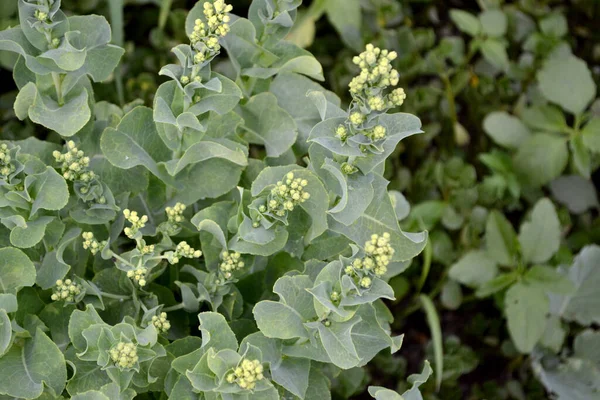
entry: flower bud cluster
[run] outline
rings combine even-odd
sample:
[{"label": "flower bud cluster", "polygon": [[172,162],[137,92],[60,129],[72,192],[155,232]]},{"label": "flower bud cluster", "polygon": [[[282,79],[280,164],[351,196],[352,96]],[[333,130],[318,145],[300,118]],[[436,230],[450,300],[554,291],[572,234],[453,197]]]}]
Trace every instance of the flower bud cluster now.
[{"label": "flower bud cluster", "polygon": [[[214,57],[220,50],[218,39],[226,35],[230,30],[228,23],[230,20],[228,13],[232,10],[232,6],[227,4],[222,0],[216,0],[212,3],[207,1],[203,5],[203,11],[206,21],[206,23],[200,19],[195,19],[193,31],[189,36],[192,47],[197,50],[193,60],[195,64],[200,64]],[[189,77],[183,75],[181,83],[186,84],[190,82]],[[185,82],[182,80],[186,78]]]},{"label": "flower bud cluster", "polygon": [[395,251],[390,244],[390,234],[387,232],[380,236],[374,233],[371,237],[371,240],[365,243],[365,251],[366,255],[365,260],[369,258],[373,259],[375,263],[375,267],[374,271],[376,276],[383,276],[387,271],[387,267],[391,261],[393,255]]},{"label": "flower bud cluster", "polygon": [[155,245],[146,245],[144,242],[142,245],[138,247],[139,250],[142,255],[150,254],[154,252],[155,248]]},{"label": "flower bud cluster", "polygon": [[386,129],[383,125],[378,125],[374,127],[374,128],[367,131],[366,136],[375,141],[381,140],[385,138],[386,136]]},{"label": "flower bud cluster", "polygon": [[166,207],[165,211],[169,222],[175,225],[179,224],[184,221],[183,213],[186,208],[187,207],[183,204],[178,202],[172,207]]},{"label": "flower bud cluster", "polygon": [[348,129],[343,125],[339,125],[336,129],[335,134],[341,141],[345,141],[347,139],[348,135]]},{"label": "flower bud cluster", "polygon": [[371,93],[373,88],[384,89],[390,86],[396,86],[399,81],[399,74],[397,70],[393,69],[391,62],[397,58],[397,53],[393,51],[384,50],[367,43],[366,50],[359,55],[353,58],[353,63],[360,67],[361,71],[359,75],[352,80],[349,85],[351,94],[363,97],[368,100],[372,98]]},{"label": "flower bud cluster", "polygon": [[374,141],[383,140],[386,136],[386,128],[379,124],[373,128],[362,126],[367,121],[371,121],[372,117],[367,119],[373,113],[382,113],[393,107],[402,105],[406,97],[405,91],[401,88],[392,89],[388,94],[387,89],[397,85],[399,81],[399,72],[392,67],[391,62],[397,58],[396,52],[378,48],[368,43],[365,51],[353,58],[353,62],[361,69],[359,75],[353,78],[349,85],[350,92],[353,98],[350,114],[346,122],[335,129],[335,134],[343,143],[350,136],[360,133]]},{"label": "flower bud cluster", "polygon": [[9,154],[10,150],[6,143],[2,143],[0,146],[0,177],[6,178],[7,177],[17,169],[13,164],[11,155]]},{"label": "flower bud cluster", "polygon": [[107,241],[100,242],[95,239],[93,232],[85,232],[81,234],[83,239],[84,239],[83,244],[83,248],[89,251],[94,255],[101,251],[107,245]]},{"label": "flower bud cluster", "polygon": [[387,267],[391,261],[394,251],[390,244],[390,234],[386,232],[383,235],[373,234],[370,239],[365,244],[365,256],[362,258],[357,258],[352,261],[351,265],[346,266],[344,271],[348,275],[358,277],[358,282],[361,287],[366,288],[371,287],[372,283],[371,276],[382,277],[387,271]]},{"label": "flower bud cluster", "polygon": [[145,286],[147,284],[146,277],[148,272],[148,268],[144,267],[138,267],[138,268],[131,270],[127,271],[127,277],[130,278],[141,287]]},{"label": "flower bud cluster", "polygon": [[287,211],[293,211],[296,205],[304,202],[310,198],[310,193],[304,190],[308,183],[307,179],[295,178],[293,173],[291,172],[286,175],[283,181],[278,181],[275,188],[272,189],[267,201],[267,206],[259,210],[262,212],[267,209],[274,214],[283,217]]},{"label": "flower bud cluster", "polygon": [[148,217],[145,215],[139,217],[137,211],[130,211],[129,209],[126,209],[122,212],[125,217],[133,226],[124,228],[124,233],[131,239],[135,238],[136,235],[141,228],[145,227],[145,223],[148,221]]},{"label": "flower bud cluster", "polygon": [[365,120],[365,115],[359,112],[353,112],[352,114],[351,112],[349,119],[352,125],[357,126],[362,124]]},{"label": "flower bud cluster", "polygon": [[169,261],[171,264],[175,264],[179,262],[182,257],[189,258],[197,258],[201,257],[202,253],[200,250],[196,250],[184,241],[182,241],[176,246],[176,250],[170,258]]},{"label": "flower bud cluster", "polygon": [[155,327],[159,333],[165,333],[169,330],[171,326],[170,323],[167,318],[167,314],[165,312],[161,312],[159,316],[156,315],[152,316],[152,323]]},{"label": "flower bud cluster", "polygon": [[82,286],[75,282],[70,279],[63,280],[57,280],[56,285],[53,290],[53,293],[50,298],[54,301],[74,302],[76,297],[80,294],[83,289]]},{"label": "flower bud cluster", "polygon": [[398,88],[393,90],[390,94],[388,98],[391,103],[395,106],[399,106],[403,104],[403,103],[406,98],[406,94],[403,88]]},{"label": "flower bud cluster", "polygon": [[358,171],[358,168],[351,164],[347,162],[344,162],[341,166],[340,168],[342,172],[343,173],[347,175],[353,174],[354,173]]},{"label": "flower bud cluster", "polygon": [[230,279],[232,276],[232,272],[238,270],[242,269],[245,265],[244,261],[241,260],[241,254],[238,252],[233,252],[223,251],[221,254],[222,261],[219,266],[220,271],[221,271],[226,279]]},{"label": "flower bud cluster", "polygon": [[233,371],[227,375],[226,379],[228,383],[236,383],[241,388],[250,390],[254,389],[256,382],[261,380],[264,378],[263,373],[263,367],[260,361],[244,359]]},{"label": "flower bud cluster", "polygon": [[38,21],[43,22],[47,22],[48,20],[48,13],[43,11],[39,9],[38,9],[34,11],[34,16]]},{"label": "flower bud cluster", "polygon": [[207,20],[208,27],[210,33],[223,37],[229,32],[230,28],[228,24],[230,18],[227,13],[231,12],[233,7],[225,3],[224,0],[215,0],[213,4],[209,2],[205,2],[203,6],[204,8],[204,14]]},{"label": "flower bud cluster", "polygon": [[65,179],[71,181],[76,181],[89,182],[96,177],[95,176],[94,172],[88,169],[90,161],[89,157],[85,156],[83,151],[77,148],[74,141],[71,140],[67,142],[67,150],[64,154],[54,150],[53,155],[57,163],[61,163],[61,171]]},{"label": "flower bud cluster", "polygon": [[121,369],[129,369],[134,367],[138,361],[137,351],[137,347],[135,344],[127,342],[120,342],[108,351],[111,358],[115,365]]},{"label": "flower bud cluster", "polygon": [[339,301],[340,301],[341,297],[339,292],[335,291],[332,291],[330,295],[330,300],[335,303]]}]

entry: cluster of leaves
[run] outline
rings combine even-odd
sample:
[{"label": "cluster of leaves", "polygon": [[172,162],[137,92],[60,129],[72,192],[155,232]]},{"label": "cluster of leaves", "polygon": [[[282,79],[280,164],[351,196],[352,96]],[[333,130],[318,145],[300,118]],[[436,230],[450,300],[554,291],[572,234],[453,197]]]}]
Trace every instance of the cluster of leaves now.
[{"label": "cluster of leaves", "polygon": [[[407,97],[398,85],[398,73],[389,64],[397,54],[368,45],[360,57],[370,74],[348,108],[342,108],[340,99],[315,81],[323,80],[322,66],[311,53],[284,39],[293,26],[300,0],[253,0],[246,18],[235,15],[223,0],[201,1],[193,6],[182,25],[187,43],[173,46],[174,62],[155,72],[167,78],[156,88],[150,109],[137,100],[124,105],[95,100],[93,83],[119,78],[118,64],[125,50],[111,43],[111,28],[103,16],[66,16],[59,0],[18,0],[18,25],[0,32],[0,49],[19,56],[10,63],[17,88],[13,103],[14,115],[41,134],[0,142],[0,342],[0,395],[13,398],[131,399],[135,397],[183,399],[328,399],[344,371],[359,370],[381,352],[394,353],[401,347],[403,336],[392,334],[393,315],[382,300],[394,300],[394,289],[386,282],[404,271],[426,244],[427,232],[403,233],[384,176],[386,160],[403,138],[421,133],[418,117],[393,111]],[[374,399],[420,399],[419,387],[432,373],[427,362],[422,373],[409,379],[411,387],[402,395],[379,386],[368,388]],[[222,59],[218,73],[211,66],[217,57]]]},{"label": "cluster of leaves", "polygon": [[[595,281],[596,274],[582,267],[584,261],[598,265],[597,247],[588,245],[599,240],[597,177],[599,165],[597,79],[597,48],[588,41],[597,35],[589,25],[599,10],[589,2],[566,2],[479,0],[476,6],[467,2],[451,3],[434,1],[402,4],[393,1],[345,2],[343,8],[332,1],[309,7],[290,39],[309,47],[325,65],[330,65],[329,84],[344,99],[343,89],[355,71],[346,60],[349,53],[368,42],[397,51],[400,57],[391,64],[401,72],[400,83],[411,91],[403,107],[421,117],[425,133],[406,140],[387,161],[386,177],[390,180],[396,211],[406,230],[428,229],[429,241],[418,266],[389,281],[404,302],[391,309],[410,319],[395,326],[411,329],[412,313],[422,308],[430,324],[435,371],[444,386],[443,394],[426,389],[427,398],[546,398],[542,389],[530,383],[536,378],[548,392],[561,399],[597,398],[597,360],[581,351],[583,342],[592,347],[597,334],[593,317],[599,291],[583,287]],[[477,348],[478,357],[495,366],[499,357],[506,362],[491,382],[456,379],[465,374],[478,377],[494,366],[472,363],[464,352],[458,376],[450,374],[458,362],[449,355],[453,347],[441,338],[447,330]],[[324,14],[348,48],[331,57],[332,47],[316,38],[325,30],[317,21]],[[437,299],[442,322],[432,320],[423,295]],[[569,299],[573,299],[584,318],[569,315]],[[465,322],[465,328],[455,327],[456,317]],[[302,38],[316,30],[315,34],[305,43]]]}]

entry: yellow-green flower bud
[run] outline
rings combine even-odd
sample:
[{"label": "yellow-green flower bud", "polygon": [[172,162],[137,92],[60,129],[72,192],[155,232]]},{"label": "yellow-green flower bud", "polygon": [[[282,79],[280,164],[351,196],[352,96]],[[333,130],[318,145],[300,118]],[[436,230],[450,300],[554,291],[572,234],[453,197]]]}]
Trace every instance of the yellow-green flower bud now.
[{"label": "yellow-green flower bud", "polygon": [[147,283],[146,278],[148,271],[149,270],[145,267],[138,267],[138,268],[127,271],[127,276],[131,279],[141,287],[145,286]]},{"label": "yellow-green flower bud", "polygon": [[252,390],[256,387],[256,382],[262,380],[264,377],[263,373],[264,371],[263,367],[259,360],[253,360],[243,359],[238,366],[233,369],[226,377],[227,382],[231,384],[236,383],[241,389]]},{"label": "yellow-green flower bud", "polygon": [[343,125],[339,125],[336,129],[335,134],[339,139],[343,141],[346,140],[348,133],[348,132],[347,128]]},{"label": "yellow-green flower bud", "polygon": [[131,211],[128,209],[123,210],[123,214],[128,222],[133,226],[124,228],[124,232],[131,240],[135,237],[139,230],[145,227],[146,222],[148,222],[148,217],[145,215],[139,217],[137,211]]},{"label": "yellow-green flower bud", "polygon": [[96,255],[98,252],[103,250],[107,243],[107,241],[98,242],[94,237],[94,234],[91,232],[85,232],[81,234],[84,240],[82,244],[84,249],[89,250],[92,255]]},{"label": "yellow-green flower bud", "polygon": [[401,106],[406,98],[406,93],[405,93],[403,88],[397,88],[390,93],[389,97],[389,101],[391,106]]},{"label": "yellow-green flower bud", "polygon": [[365,118],[365,116],[359,112],[353,112],[350,116],[350,121],[353,125],[357,126],[363,123]]},{"label": "yellow-green flower bud", "polygon": [[330,297],[331,301],[336,302],[338,302],[340,299],[340,294],[336,291],[332,291],[332,294],[331,292]]},{"label": "yellow-green flower bud", "polygon": [[120,342],[108,351],[111,359],[115,365],[121,369],[129,369],[135,367],[138,361],[137,351],[137,347],[135,344],[127,342]]},{"label": "yellow-green flower bud", "polygon": [[371,278],[367,277],[364,277],[360,279],[360,286],[364,288],[370,288],[372,282]]},{"label": "yellow-green flower bud", "polygon": [[170,323],[167,318],[167,314],[165,312],[161,312],[158,316],[156,315],[152,317],[152,323],[155,327],[159,333],[165,333],[169,330],[171,326]]},{"label": "yellow-green flower bud", "polygon": [[52,301],[57,301],[74,302],[76,297],[80,294],[83,289],[83,287],[70,279],[63,280],[57,280],[51,296]]}]

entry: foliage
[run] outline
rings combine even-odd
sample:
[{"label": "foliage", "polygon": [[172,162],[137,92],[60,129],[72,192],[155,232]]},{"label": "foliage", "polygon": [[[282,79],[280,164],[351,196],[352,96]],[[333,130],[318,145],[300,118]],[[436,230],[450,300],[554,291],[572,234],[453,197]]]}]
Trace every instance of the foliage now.
[{"label": "foliage", "polygon": [[230,0],[187,1],[181,0],[12,0],[0,13],[0,61],[7,84],[0,98],[0,372],[0,397],[34,399],[347,399],[595,399],[600,388],[598,263],[600,235],[598,192],[600,142],[596,32],[592,25],[600,10],[588,1],[503,0],[398,2],[391,0]]}]

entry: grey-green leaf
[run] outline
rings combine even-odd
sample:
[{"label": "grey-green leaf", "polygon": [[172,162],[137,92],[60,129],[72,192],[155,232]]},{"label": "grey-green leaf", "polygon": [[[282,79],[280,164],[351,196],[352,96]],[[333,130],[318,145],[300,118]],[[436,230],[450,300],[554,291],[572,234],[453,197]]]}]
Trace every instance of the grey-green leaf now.
[{"label": "grey-green leaf", "polygon": [[28,115],[32,121],[55,131],[62,135],[68,137],[73,135],[82,129],[89,120],[91,116],[91,112],[88,102],[88,91],[82,86],[78,93],[71,91],[68,98],[62,106],[49,97],[44,95],[37,90],[34,83],[30,82],[20,91],[15,102],[15,112],[20,119],[23,119],[24,115]]},{"label": "grey-green leaf", "polygon": [[489,9],[484,11],[479,15],[479,19],[484,33],[488,34],[486,35],[497,37],[505,35],[507,28],[507,18],[503,11],[499,9]]},{"label": "grey-green leaf", "polygon": [[297,128],[293,118],[283,109],[278,106],[276,97],[270,93],[261,93],[251,98],[245,105],[240,108],[240,114],[244,119],[245,122],[242,128],[246,130],[246,137],[249,142],[264,145],[266,149],[268,157],[277,157],[281,155],[293,145],[296,139],[297,133]]},{"label": "grey-green leaf", "polygon": [[465,11],[457,9],[451,9],[450,12],[450,17],[453,22],[460,30],[472,36],[476,36],[481,32],[482,28],[480,21],[473,15]]},{"label": "grey-green leaf", "polygon": [[474,250],[467,253],[455,263],[451,267],[449,271],[449,276],[453,279],[465,285],[472,287],[478,287],[493,279],[497,274],[498,269],[496,263],[486,252],[479,250]]},{"label": "grey-green leaf", "polygon": [[272,301],[261,301],[255,305],[253,312],[256,322],[260,330],[266,337],[282,339],[304,338],[308,338],[308,334],[303,324],[302,317],[293,309],[285,304]]},{"label": "grey-green leaf", "polygon": [[525,261],[535,263],[543,263],[549,260],[556,252],[560,246],[561,228],[555,208],[551,201],[547,198],[543,198],[537,202],[533,209],[530,221],[524,222],[521,227],[518,238],[521,246],[521,251]]},{"label": "grey-green leaf", "polygon": [[28,221],[25,227],[16,226],[11,230],[10,239],[13,246],[21,248],[30,248],[34,246],[42,240],[48,224],[53,221],[54,217],[46,216],[32,221]]},{"label": "grey-green leaf", "polygon": [[488,216],[485,235],[486,244],[486,248],[490,257],[494,259],[498,264],[508,266],[513,266],[515,262],[516,250],[516,234],[510,222],[499,211],[493,210]]},{"label": "grey-green leaf", "polygon": [[564,175],[551,182],[550,189],[554,198],[560,203],[566,206],[573,214],[580,214],[590,209],[599,208],[599,202],[596,190],[594,184],[589,180],[577,175]]},{"label": "grey-green leaf", "polygon": [[31,399],[40,396],[44,390],[44,386],[48,387],[55,396],[60,395],[65,387],[67,373],[64,355],[39,327],[32,339],[26,339],[23,346],[14,345],[0,360],[0,374],[3,378],[0,382],[0,393],[19,398]]},{"label": "grey-green leaf", "polygon": [[549,303],[547,295],[542,289],[518,282],[507,291],[505,299],[505,311],[508,323],[508,328],[512,339],[517,349],[523,353],[530,353],[543,335],[549,310]]},{"label": "grey-green leaf", "polygon": [[10,247],[0,248],[0,290],[4,293],[10,293],[14,294],[21,288],[31,286],[35,283],[36,271],[33,264],[25,253],[18,249]]},{"label": "grey-green leaf", "polygon": [[530,137],[530,131],[519,119],[503,111],[488,113],[483,122],[483,127],[485,131],[497,144],[510,149],[516,149],[526,140]]},{"label": "grey-green leaf", "polygon": [[596,153],[600,153],[600,117],[594,117],[585,125],[581,133],[582,138],[585,145],[589,150]]},{"label": "grey-green leaf", "polygon": [[514,158],[514,164],[517,173],[523,180],[527,184],[536,187],[543,186],[559,176],[567,165],[569,155],[565,138],[543,133],[539,133],[533,135],[522,143],[517,153]]},{"label": "grey-green leaf", "polygon": [[167,181],[171,180],[159,170],[157,162],[171,160],[171,152],[164,144],[157,133],[151,108],[136,107],[124,116],[117,128],[107,127],[103,133],[100,142],[103,154],[113,165],[125,169],[129,169],[139,165],[143,165],[156,176]]},{"label": "grey-green leaf", "polygon": [[575,293],[565,296],[551,295],[551,304],[552,312],[569,321],[575,321],[582,325],[588,325],[594,323],[600,323],[600,293],[598,290],[600,283],[600,270],[598,266],[600,262],[600,247],[596,245],[593,245],[584,247],[575,259],[574,263],[565,273],[575,286]]},{"label": "grey-green leaf", "polygon": [[509,66],[509,60],[505,44],[499,40],[492,38],[487,38],[481,45],[481,51],[485,59],[491,64],[497,68],[503,71],[508,70]]},{"label": "grey-green leaf", "polygon": [[30,196],[35,199],[31,207],[31,216],[35,215],[39,209],[54,211],[60,210],[67,205],[69,197],[69,191],[65,179],[51,167],[46,167],[45,171],[39,174],[27,176],[25,180],[25,186],[28,190]]},{"label": "grey-green leaf", "polygon": [[596,96],[596,86],[590,71],[586,63],[582,60],[572,55],[551,57],[546,61],[543,67],[538,73],[537,77],[540,90],[547,100],[551,102],[559,105],[564,109],[574,114],[581,114]]}]

